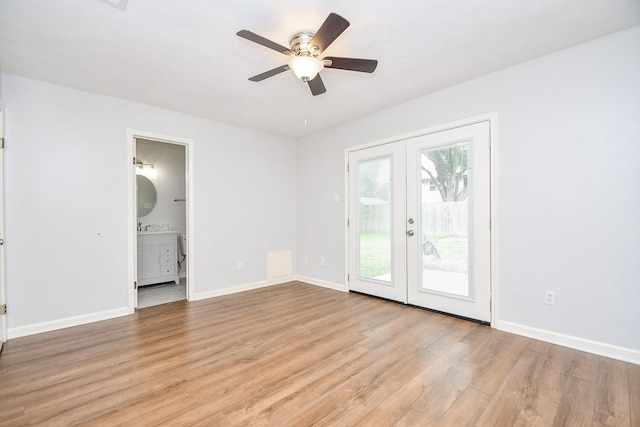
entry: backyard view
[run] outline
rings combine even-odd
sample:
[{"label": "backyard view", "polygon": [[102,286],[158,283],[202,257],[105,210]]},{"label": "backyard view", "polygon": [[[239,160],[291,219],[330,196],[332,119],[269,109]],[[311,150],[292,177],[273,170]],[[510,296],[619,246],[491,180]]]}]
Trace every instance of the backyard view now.
[{"label": "backyard view", "polygon": [[[468,204],[467,200],[468,180],[468,155],[466,143],[425,150],[421,154],[421,170],[420,218],[422,265],[422,288],[468,296]],[[389,165],[387,159],[378,159],[360,164],[360,206],[359,210],[360,228],[360,277],[390,281],[392,256],[391,221],[391,202],[389,182]]]},{"label": "backyard view", "polygon": [[[423,255],[423,268],[439,270],[460,273],[467,273],[467,259],[468,255],[467,246],[467,237],[430,237],[429,240],[438,252],[440,259],[433,255]],[[374,278],[388,274],[391,270],[391,255],[389,249],[390,233],[386,232],[370,232],[361,234],[361,256],[360,273],[362,277],[369,277]]]}]

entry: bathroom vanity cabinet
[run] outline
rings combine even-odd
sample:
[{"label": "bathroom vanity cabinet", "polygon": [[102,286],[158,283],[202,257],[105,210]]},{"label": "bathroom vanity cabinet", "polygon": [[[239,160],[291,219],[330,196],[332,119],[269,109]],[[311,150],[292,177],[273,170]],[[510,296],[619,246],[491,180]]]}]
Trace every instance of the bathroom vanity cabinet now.
[{"label": "bathroom vanity cabinet", "polygon": [[178,232],[139,232],[137,238],[137,284],[140,286],[173,281],[178,285],[179,281],[177,259],[177,246]]}]

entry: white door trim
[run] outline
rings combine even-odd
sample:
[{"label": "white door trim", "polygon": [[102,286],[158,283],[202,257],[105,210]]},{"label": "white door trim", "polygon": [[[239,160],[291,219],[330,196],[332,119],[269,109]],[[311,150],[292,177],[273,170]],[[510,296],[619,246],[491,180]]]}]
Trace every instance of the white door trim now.
[{"label": "white door trim", "polygon": [[499,320],[499,299],[498,284],[495,279],[495,238],[498,228],[498,221],[495,208],[498,192],[496,186],[498,174],[496,167],[498,155],[498,112],[494,111],[430,127],[346,148],[344,152],[344,179],[345,209],[344,213],[345,267],[345,288],[350,291],[349,280],[350,261],[349,230],[348,222],[349,218],[349,177],[348,168],[350,152],[385,144],[465,126],[485,121],[489,121],[490,143],[490,215],[491,219],[490,242],[490,284],[491,324],[494,325]]},{"label": "white door trim", "polygon": [[[0,148],[0,238],[4,239],[5,234],[4,219],[5,200],[4,199],[4,148]],[[0,248],[0,306],[6,303],[6,268],[4,242]],[[2,348],[3,344],[7,339],[7,314],[0,314],[0,351]],[[0,98],[0,139],[4,137],[4,119],[2,105],[2,101]]]},{"label": "white door trim", "polygon": [[127,150],[128,156],[127,161],[130,166],[127,170],[128,202],[127,216],[130,222],[127,230],[128,238],[128,307],[130,312],[135,312],[136,295],[133,285],[137,276],[137,237],[136,230],[137,222],[135,189],[135,168],[132,161],[135,156],[135,139],[138,138],[181,145],[185,146],[186,168],[186,205],[187,211],[186,215],[187,221],[186,227],[187,243],[187,300],[191,300],[195,294],[195,276],[194,249],[195,245],[194,206],[194,185],[193,181],[194,161],[194,141],[190,139],[172,136],[146,131],[127,129]]}]

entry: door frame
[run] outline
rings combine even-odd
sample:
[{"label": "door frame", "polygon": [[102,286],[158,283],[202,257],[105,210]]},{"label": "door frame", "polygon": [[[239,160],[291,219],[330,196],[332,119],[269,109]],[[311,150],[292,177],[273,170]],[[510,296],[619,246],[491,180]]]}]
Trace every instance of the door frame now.
[{"label": "door frame", "polygon": [[[5,208],[4,189],[4,144],[0,149],[0,239],[3,239],[3,243],[0,246],[0,306],[7,304],[6,281],[5,245],[5,229],[4,212]],[[0,352],[8,337],[7,331],[8,315],[0,313]],[[4,135],[4,114],[2,100],[0,97],[0,140],[3,141]]]},{"label": "door frame", "polygon": [[344,211],[344,225],[345,269],[344,276],[345,290],[350,291],[349,273],[350,269],[349,216],[349,173],[348,169],[350,152],[422,136],[436,133],[482,122],[489,122],[490,151],[489,155],[490,167],[489,200],[490,218],[490,267],[489,285],[490,289],[490,322],[493,326],[498,318],[499,305],[498,288],[495,279],[495,236],[498,224],[496,216],[496,185],[498,174],[496,167],[498,156],[498,112],[494,111],[478,115],[401,134],[346,148],[344,152],[344,192],[345,196]]},{"label": "door frame", "polygon": [[127,230],[128,240],[128,278],[127,282],[128,294],[128,307],[131,313],[135,311],[137,304],[137,291],[133,285],[137,277],[137,223],[135,181],[135,167],[133,160],[136,154],[136,138],[166,143],[185,146],[185,157],[186,208],[187,262],[186,274],[187,290],[187,301],[192,301],[195,291],[194,270],[195,266],[194,257],[195,236],[194,215],[194,184],[193,180],[194,162],[194,140],[151,132],[132,129],[127,129],[127,161],[129,165],[127,176],[128,202],[127,217],[129,218]]}]

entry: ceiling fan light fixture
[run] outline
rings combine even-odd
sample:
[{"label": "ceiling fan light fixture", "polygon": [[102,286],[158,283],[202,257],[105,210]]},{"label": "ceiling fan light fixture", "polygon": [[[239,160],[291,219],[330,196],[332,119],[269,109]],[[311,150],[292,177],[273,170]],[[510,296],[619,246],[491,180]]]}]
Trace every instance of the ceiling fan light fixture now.
[{"label": "ceiling fan light fixture", "polygon": [[292,57],[289,63],[289,66],[297,77],[303,81],[307,82],[314,79],[323,68],[324,65],[322,61],[317,58],[312,56],[301,55]]},{"label": "ceiling fan light fixture", "polygon": [[350,25],[348,21],[335,13],[330,13],[316,33],[305,31],[298,32],[292,35],[289,40],[289,48],[272,41],[248,30],[239,30],[236,35],[250,41],[276,51],[289,57],[289,63],[248,78],[253,82],[259,82],[292,69],[296,77],[307,83],[313,96],[321,95],[327,91],[319,72],[326,68],[371,73],[376,69],[377,60],[341,57],[322,57],[325,51]]}]

